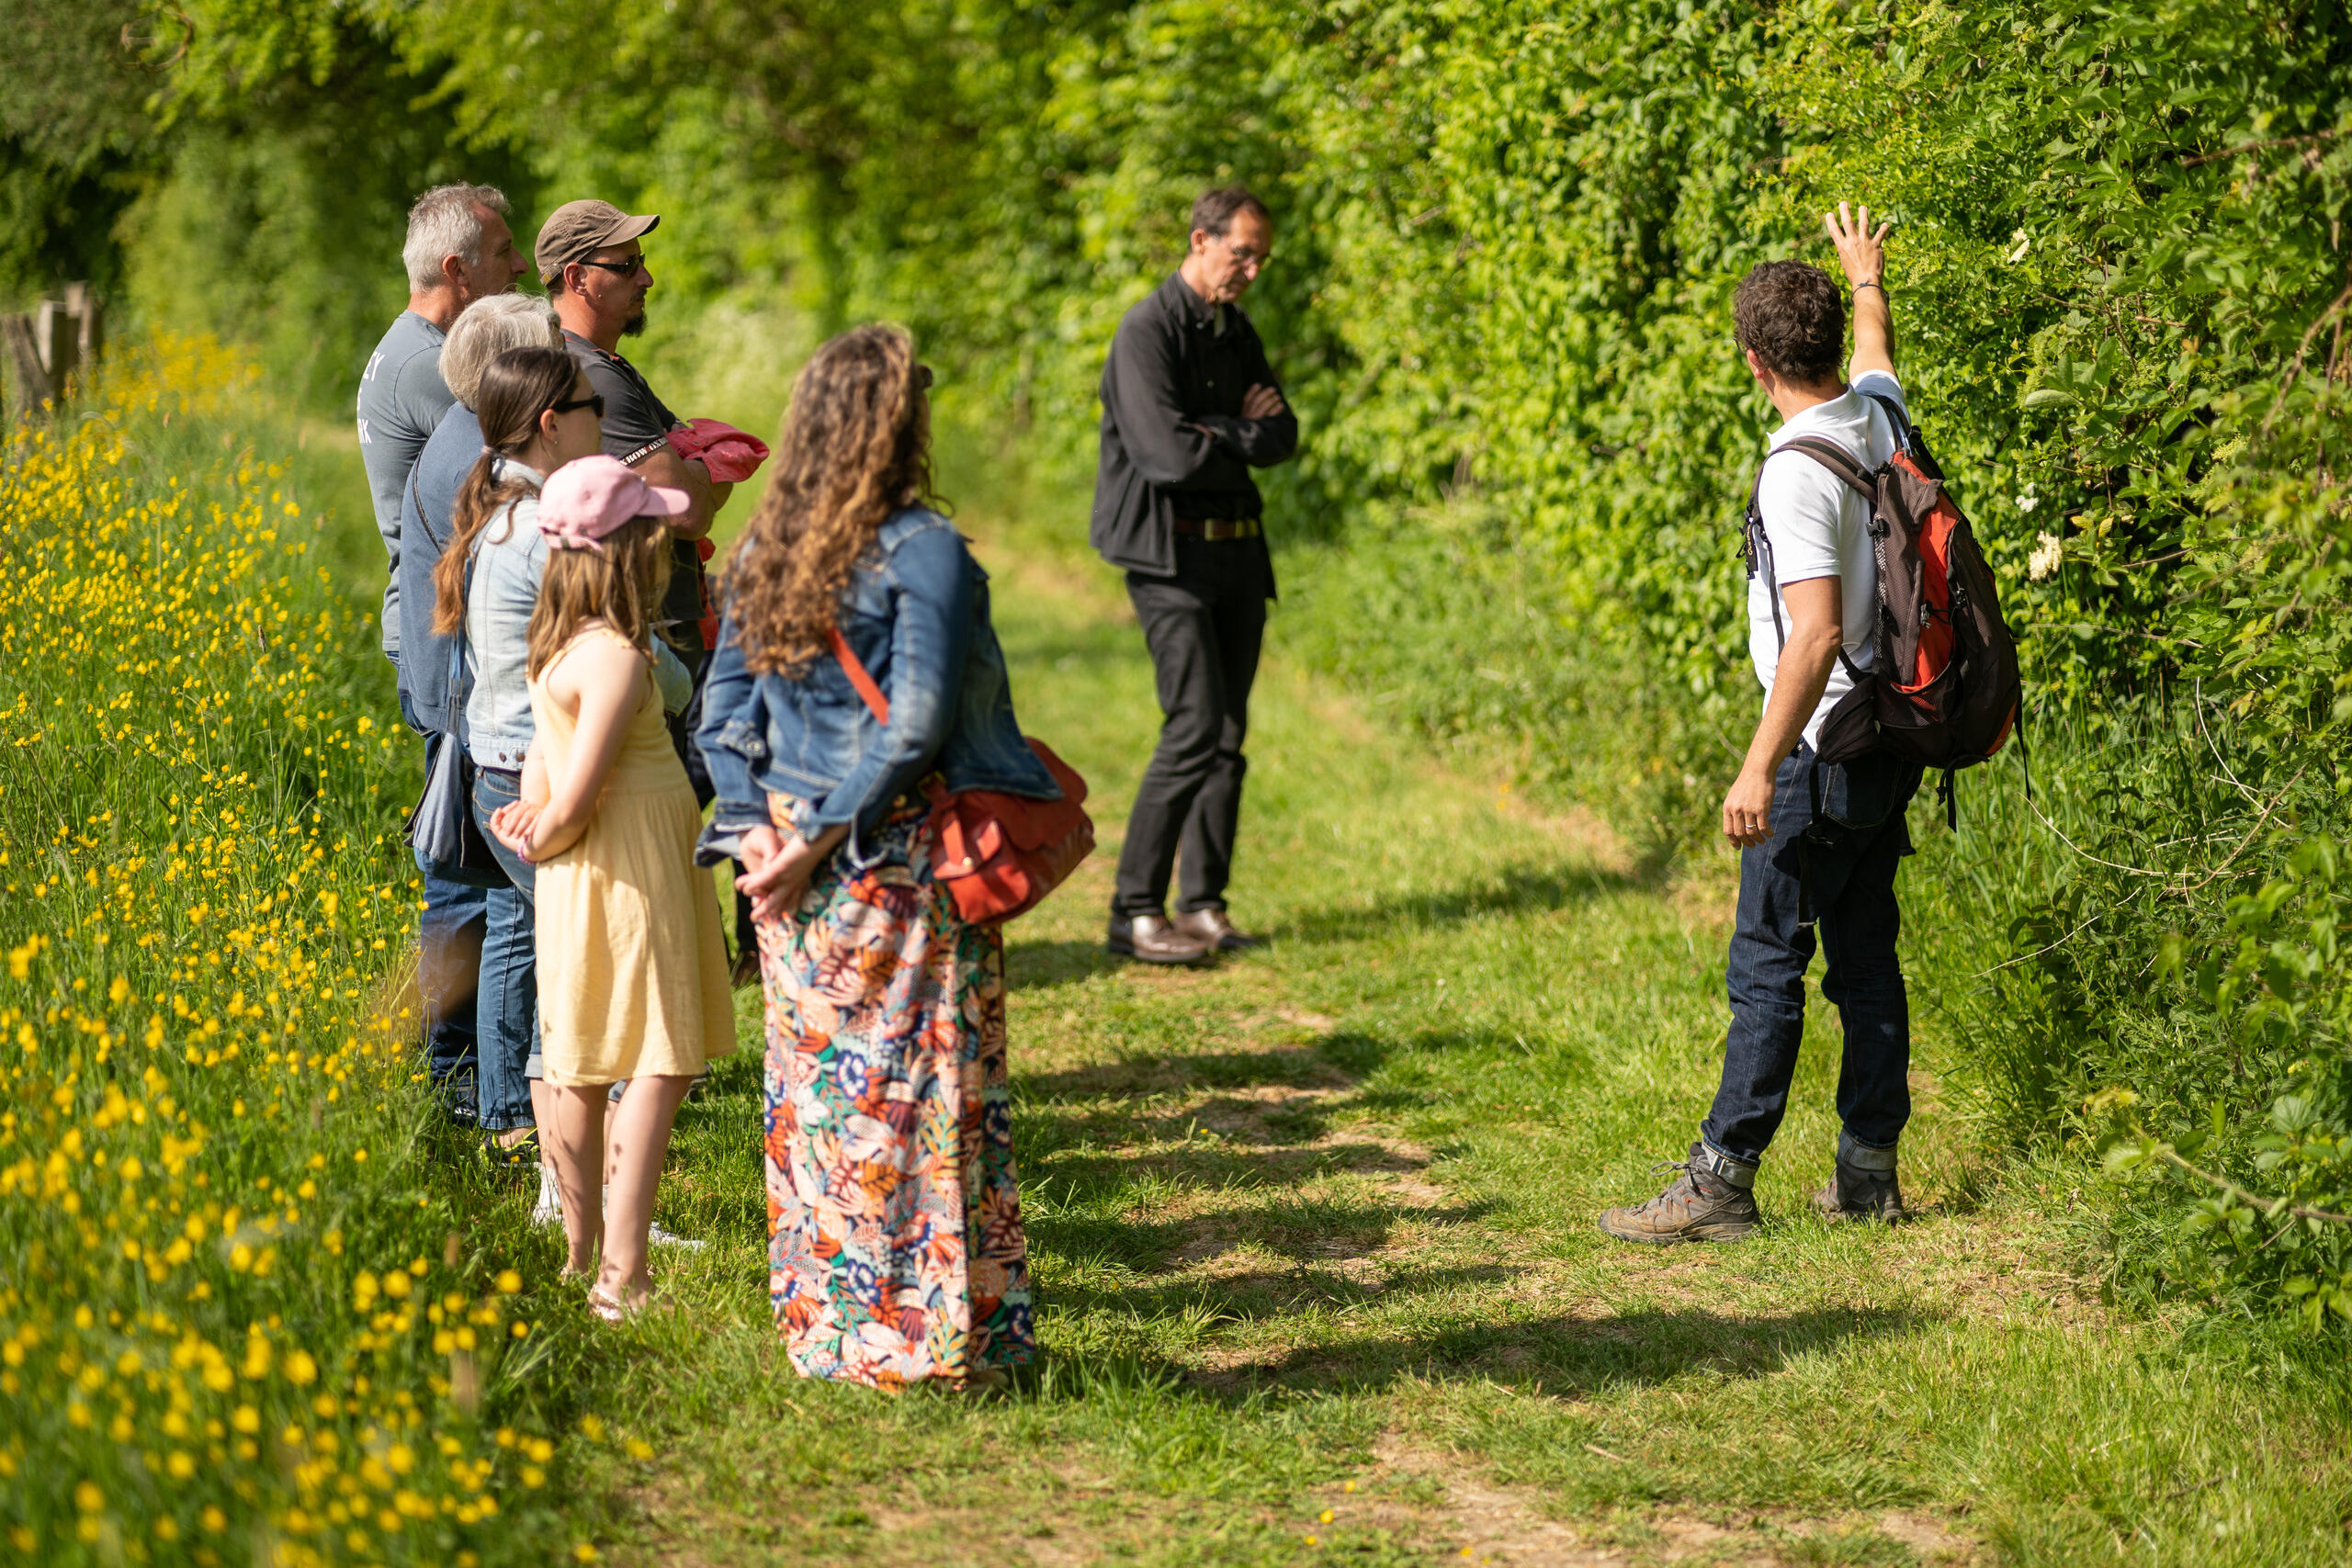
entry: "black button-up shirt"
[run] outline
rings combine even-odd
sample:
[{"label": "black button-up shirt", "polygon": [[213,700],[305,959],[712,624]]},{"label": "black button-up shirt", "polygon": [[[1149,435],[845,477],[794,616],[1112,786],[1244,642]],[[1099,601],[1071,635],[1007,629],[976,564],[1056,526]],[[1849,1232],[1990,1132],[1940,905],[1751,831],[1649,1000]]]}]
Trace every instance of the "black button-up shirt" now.
[{"label": "black button-up shirt", "polygon": [[[1291,411],[1256,421],[1240,417],[1244,394],[1252,384],[1280,389],[1249,315],[1237,305],[1207,305],[1176,273],[1125,314],[1107,358],[1100,392],[1103,410],[1098,477],[1091,524],[1091,542],[1112,565],[1163,577],[1175,572],[1174,518],[1227,519],[1260,516],[1261,500],[1250,469],[1287,461],[1297,446],[1298,425]],[[1229,547],[1266,552],[1262,536]]]}]

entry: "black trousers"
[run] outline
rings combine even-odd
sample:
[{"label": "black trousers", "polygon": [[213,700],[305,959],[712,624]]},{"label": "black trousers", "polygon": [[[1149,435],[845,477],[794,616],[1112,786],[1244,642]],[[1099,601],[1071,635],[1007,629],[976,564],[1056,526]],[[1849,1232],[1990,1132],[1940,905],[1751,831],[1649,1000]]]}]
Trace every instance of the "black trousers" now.
[{"label": "black trousers", "polygon": [[1137,790],[1118,865],[1112,913],[1121,919],[1164,912],[1171,873],[1181,850],[1180,913],[1222,908],[1235,850],[1244,777],[1248,702],[1261,652],[1269,586],[1262,547],[1256,540],[1211,541],[1178,536],[1176,574],[1168,578],[1128,572],[1128,592],[1153,658],[1158,698],[1164,716],[1159,743]]}]

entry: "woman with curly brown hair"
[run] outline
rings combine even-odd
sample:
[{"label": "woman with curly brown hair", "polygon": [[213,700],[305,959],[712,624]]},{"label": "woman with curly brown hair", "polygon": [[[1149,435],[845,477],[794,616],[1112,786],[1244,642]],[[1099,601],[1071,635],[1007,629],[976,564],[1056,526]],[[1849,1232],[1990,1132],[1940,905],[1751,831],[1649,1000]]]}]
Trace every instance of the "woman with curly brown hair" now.
[{"label": "woman with curly brown hair", "polygon": [[727,567],[722,628],[697,737],[719,798],[704,854],[741,859],[757,920],[767,1021],[765,1142],[773,1303],[787,1354],[801,1373],[894,1387],[931,1377],[964,1385],[1031,1359],[1035,1336],[1011,1132],[1001,931],[962,920],[949,889],[933,878],[924,780],[1052,801],[1060,788],[1019,731],[989,613],[987,578],[949,521],[932,506],[926,369],[899,329],[867,325],[826,343],[799,373],[776,445],[774,480]]}]

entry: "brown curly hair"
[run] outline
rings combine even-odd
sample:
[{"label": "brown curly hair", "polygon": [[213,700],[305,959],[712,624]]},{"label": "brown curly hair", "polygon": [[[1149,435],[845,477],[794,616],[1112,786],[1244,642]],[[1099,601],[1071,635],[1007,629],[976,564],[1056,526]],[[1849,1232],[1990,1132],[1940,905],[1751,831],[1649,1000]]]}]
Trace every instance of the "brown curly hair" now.
[{"label": "brown curly hair", "polygon": [[726,564],[725,598],[751,671],[796,678],[824,649],[850,576],[887,518],[908,504],[936,504],[930,460],[929,371],[917,363],[910,335],[896,326],[875,324],[851,330],[825,343],[797,374],[776,441],[772,481]]}]

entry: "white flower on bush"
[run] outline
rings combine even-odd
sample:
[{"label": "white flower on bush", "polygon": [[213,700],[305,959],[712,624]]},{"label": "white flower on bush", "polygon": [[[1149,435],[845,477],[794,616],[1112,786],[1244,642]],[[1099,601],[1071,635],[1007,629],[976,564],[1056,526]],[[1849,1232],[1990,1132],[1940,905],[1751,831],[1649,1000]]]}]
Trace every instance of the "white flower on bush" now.
[{"label": "white flower on bush", "polygon": [[2059,536],[2044,531],[2038,535],[2036,547],[2030,555],[2028,565],[2030,580],[2039,581],[2050,577],[2061,564],[2063,545]]},{"label": "white flower on bush", "polygon": [[2030,513],[2038,504],[2038,490],[2035,484],[2030,482],[2015,499],[2018,509],[2022,513]]}]

